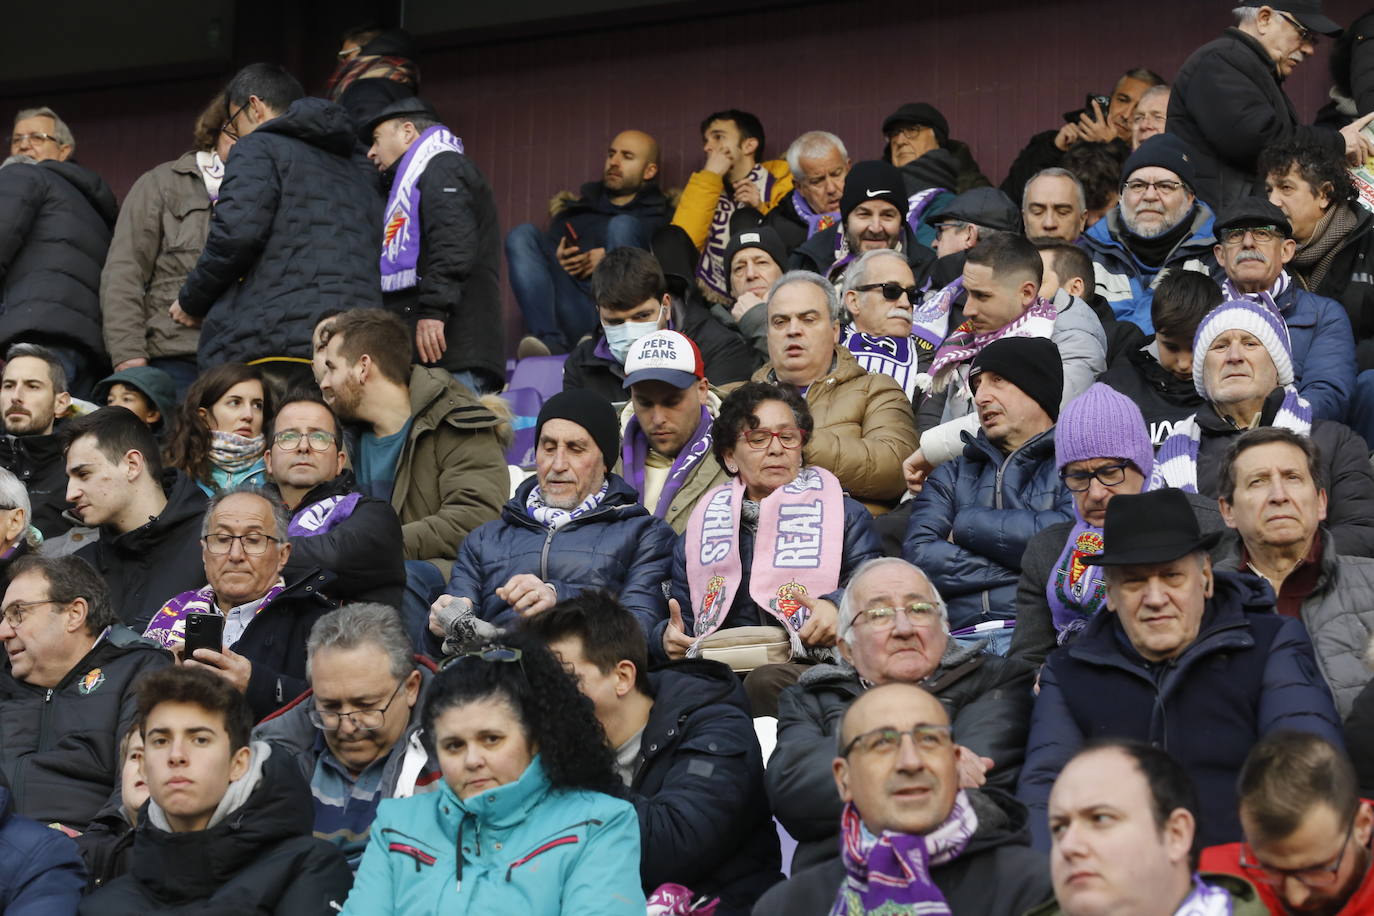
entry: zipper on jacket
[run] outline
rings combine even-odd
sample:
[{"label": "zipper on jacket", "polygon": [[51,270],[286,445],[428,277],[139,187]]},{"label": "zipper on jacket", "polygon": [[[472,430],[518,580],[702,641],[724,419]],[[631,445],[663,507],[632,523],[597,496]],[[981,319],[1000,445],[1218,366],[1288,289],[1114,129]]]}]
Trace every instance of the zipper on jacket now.
[{"label": "zipper on jacket", "polygon": [[541,552],[540,567],[540,577],[541,581],[548,582],[548,560],[551,542],[557,530],[558,529],[550,528],[545,539]]},{"label": "zipper on jacket", "polygon": [[539,842],[535,849],[509,864],[506,875],[507,883],[511,882],[514,870],[546,852],[564,845],[572,845],[582,842],[576,834],[567,833],[587,826],[598,827],[605,823],[599,819],[592,818],[575,823],[556,831],[548,836],[554,838]]},{"label": "zipper on jacket", "polygon": [[[49,725],[51,702],[55,692],[55,688],[47,688],[45,695],[41,714],[37,750],[46,750],[46,737]],[[28,767],[20,765],[12,789],[12,797],[21,797],[25,786]]]}]

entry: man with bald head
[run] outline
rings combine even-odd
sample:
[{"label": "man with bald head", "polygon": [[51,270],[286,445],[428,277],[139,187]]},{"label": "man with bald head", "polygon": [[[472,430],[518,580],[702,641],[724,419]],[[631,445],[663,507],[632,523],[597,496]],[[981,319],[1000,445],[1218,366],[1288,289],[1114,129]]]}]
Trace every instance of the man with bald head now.
[{"label": "man with bald head", "polygon": [[600,180],[584,183],[578,196],[563,190],[550,201],[551,220],[546,232],[527,222],[510,231],[505,243],[511,285],[523,315],[528,335],[521,342],[519,356],[567,353],[580,337],[594,331],[599,320],[590,287],[590,276],[607,252],[623,247],[648,248],[653,232],[668,221],[667,201],[657,183],[659,171],[659,145],[653,137],[639,130],[623,130],[609,143]]},{"label": "man with bald head", "polygon": [[832,767],[835,786],[844,807],[840,820],[842,858],[802,871],[766,893],[754,910],[755,914],[858,916],[878,912],[945,912],[1016,916],[1051,896],[1045,861],[1026,846],[1026,810],[998,789],[961,789],[956,737],[942,703],[927,691],[907,683],[877,685],[855,700],[842,717]]},{"label": "man with bald head", "polygon": [[832,749],[845,709],[870,687],[896,683],[924,686],[939,701],[958,732],[959,784],[968,788],[990,785],[1009,788],[1015,785],[1027,733],[1032,677],[1030,667],[987,651],[984,645],[963,646],[950,638],[944,601],[921,569],[897,557],[883,557],[862,564],[854,573],[840,603],[837,631],[841,663],[815,665],[779,697],[777,742],[766,773],[768,796],[778,819],[799,844],[793,860],[794,871],[832,859],[839,851],[835,840],[842,803],[832,781]]}]

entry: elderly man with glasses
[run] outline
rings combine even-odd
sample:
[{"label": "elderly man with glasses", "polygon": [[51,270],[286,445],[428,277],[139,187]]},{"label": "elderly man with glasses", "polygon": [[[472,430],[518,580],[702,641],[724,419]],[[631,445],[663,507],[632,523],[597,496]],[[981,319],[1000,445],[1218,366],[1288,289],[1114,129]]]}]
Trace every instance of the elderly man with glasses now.
[{"label": "elderly man with glasses", "polygon": [[317,621],[306,645],[306,671],[311,689],[294,703],[263,721],[254,731],[253,739],[266,741],[293,756],[311,787],[314,804],[314,836],[337,845],[355,871],[367,843],[370,826],[382,799],[406,797],[438,788],[439,767],[420,740],[422,700],[434,675],[432,663],[412,653],[409,637],[394,608],[374,603],[352,604]]},{"label": "elderly man with glasses", "polygon": [[958,732],[958,778],[961,786],[1013,788],[1019,772],[1031,703],[1031,672],[1027,665],[989,653],[982,645],[964,646],[950,638],[946,604],[922,570],[897,557],[870,559],[856,570],[840,603],[838,627],[840,664],[813,666],[780,695],[777,744],[766,771],[767,792],[776,816],[798,842],[794,870],[830,860],[839,852],[835,840],[842,804],[831,777],[834,743],[845,708],[871,688],[886,684],[919,685],[938,701]]},{"label": "elderly man with glasses", "polygon": [[54,160],[67,161],[75,152],[75,141],[70,129],[52,108],[40,107],[20,111],[16,114],[10,141],[10,151],[12,155],[24,155],[36,161]]},{"label": "elderly man with glasses", "polygon": [[[338,605],[326,596],[333,574],[316,568],[288,580],[283,574],[292,552],[289,518],[282,506],[259,488],[244,485],[222,492],[209,500],[202,528],[202,557],[208,586],[175,595],[155,615],[142,635],[183,656],[182,664],[206,666],[246,695],[255,720],[261,719],[301,694],[307,688],[305,642],[314,623]],[[222,631],[219,648],[195,647],[189,655],[184,651],[188,629],[206,624]]]},{"label": "elderly man with glasses", "polygon": [[360,493],[353,471],[347,467],[339,422],[332,409],[316,395],[293,395],[266,425],[265,432],[270,445],[265,457],[267,471],[273,482],[264,489],[277,498],[292,518],[288,529],[293,551],[284,571],[288,579],[316,568],[335,574],[325,593],[342,602],[377,602],[399,608],[406,582],[403,532],[395,511],[383,500]]},{"label": "elderly man with glasses", "polygon": [[[1052,896],[1046,860],[1025,846],[1026,811],[1015,800],[996,788],[971,789],[961,772],[966,728],[961,714],[952,719],[933,682],[875,685],[846,708],[834,709],[828,739],[812,740],[820,757],[828,760],[824,775],[830,794],[821,810],[840,831],[839,856],[802,871],[794,861],[794,877],[768,891],[753,912],[794,916],[858,916],[871,913],[945,913],[1017,916]],[[883,602],[909,602],[901,586]],[[912,621],[926,613],[919,611],[905,613]],[[907,607],[933,603],[928,598]]]},{"label": "elderly man with glasses", "polygon": [[1218,241],[1213,253],[1226,276],[1222,283],[1225,300],[1247,300],[1264,304],[1280,315],[1289,332],[1294,382],[1300,395],[1311,404],[1313,417],[1344,422],[1355,385],[1356,351],[1351,323],[1342,303],[1308,291],[1285,269],[1297,250],[1289,220],[1278,206],[1263,198],[1250,197],[1241,199],[1220,213],[1214,230]]}]

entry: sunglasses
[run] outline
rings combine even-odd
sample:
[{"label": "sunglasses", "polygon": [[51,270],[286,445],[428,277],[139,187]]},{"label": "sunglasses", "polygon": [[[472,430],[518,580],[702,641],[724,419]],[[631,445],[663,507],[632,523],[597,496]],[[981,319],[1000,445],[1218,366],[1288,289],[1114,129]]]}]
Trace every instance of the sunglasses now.
[{"label": "sunglasses", "polygon": [[915,285],[906,288],[894,281],[889,282],[868,284],[861,285],[854,288],[856,291],[863,292],[874,290],[880,290],[884,299],[888,301],[896,301],[905,293],[909,302],[914,305],[918,300],[920,291]]}]

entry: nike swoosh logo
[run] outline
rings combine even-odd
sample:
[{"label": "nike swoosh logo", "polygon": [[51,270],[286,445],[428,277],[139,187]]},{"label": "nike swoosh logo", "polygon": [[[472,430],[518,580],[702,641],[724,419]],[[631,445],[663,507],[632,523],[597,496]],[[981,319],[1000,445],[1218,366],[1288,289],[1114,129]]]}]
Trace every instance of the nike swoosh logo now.
[{"label": "nike swoosh logo", "polygon": [[866,190],[865,193],[868,198],[873,198],[883,194],[888,193],[886,190],[877,190],[879,191]]}]

